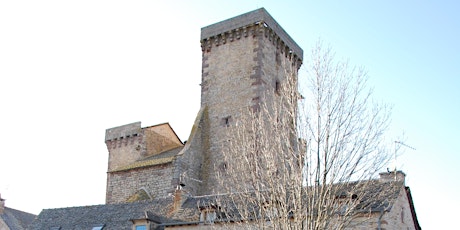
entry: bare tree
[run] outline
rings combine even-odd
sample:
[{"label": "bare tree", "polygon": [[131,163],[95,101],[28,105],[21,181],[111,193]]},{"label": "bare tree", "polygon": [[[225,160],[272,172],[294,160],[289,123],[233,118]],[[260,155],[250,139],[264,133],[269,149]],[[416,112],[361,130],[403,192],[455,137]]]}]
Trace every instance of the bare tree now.
[{"label": "bare tree", "polygon": [[388,107],[375,104],[371,98],[372,91],[367,88],[367,74],[362,68],[350,67],[348,62],[336,62],[330,49],[323,50],[323,46],[319,43],[313,50],[311,61],[307,62],[308,77],[305,81],[307,90],[302,92],[303,98],[298,92],[298,85],[296,71],[286,71],[286,75],[274,95],[267,94],[257,111],[251,110],[241,111],[241,116],[235,125],[229,128],[228,142],[224,147],[223,158],[225,165],[219,172],[219,182],[228,192],[211,198],[213,207],[217,212],[217,220],[231,228],[238,228],[242,223],[245,227],[252,226],[256,229],[270,228],[279,229],[346,229],[354,220],[365,221],[363,217],[370,207],[382,206],[387,201],[375,197],[375,189],[383,197],[394,191],[385,186],[376,188],[375,176],[388,162],[392,155],[388,150],[383,136],[388,124],[390,113]]}]

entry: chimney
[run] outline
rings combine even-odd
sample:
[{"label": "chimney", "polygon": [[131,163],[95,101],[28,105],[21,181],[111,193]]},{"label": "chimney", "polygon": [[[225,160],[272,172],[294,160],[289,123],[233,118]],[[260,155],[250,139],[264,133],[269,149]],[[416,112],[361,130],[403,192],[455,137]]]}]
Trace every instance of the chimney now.
[{"label": "chimney", "polygon": [[175,213],[180,210],[183,203],[186,198],[184,191],[181,186],[178,186],[174,192],[173,193],[173,204],[170,209],[169,212],[169,214],[171,214]]},{"label": "chimney", "polygon": [[4,213],[5,205],[5,199],[1,198],[1,193],[0,195],[0,214],[3,214]]},{"label": "chimney", "polygon": [[405,182],[405,178],[406,174],[403,172],[399,170],[397,171],[391,171],[379,173],[380,177],[380,181],[384,182],[399,181]]}]

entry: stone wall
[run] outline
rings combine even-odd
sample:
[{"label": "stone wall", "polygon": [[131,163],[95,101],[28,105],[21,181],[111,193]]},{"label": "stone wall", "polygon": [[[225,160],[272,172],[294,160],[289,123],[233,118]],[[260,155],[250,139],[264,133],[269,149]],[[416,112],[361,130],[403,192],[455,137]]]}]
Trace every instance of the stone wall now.
[{"label": "stone wall", "polygon": [[365,230],[372,229],[389,230],[393,229],[410,230],[416,230],[410,207],[408,198],[406,194],[405,187],[403,186],[397,198],[394,202],[390,210],[379,213],[380,212],[375,212],[358,216],[353,220],[349,227],[345,228],[348,230]]},{"label": "stone wall", "polygon": [[143,138],[143,131],[141,128],[141,123],[139,122],[134,123],[112,128],[106,130],[106,135],[105,140],[107,148],[109,153],[108,166],[108,171],[114,170],[122,166],[130,164],[141,158],[145,153],[145,148]]},{"label": "stone wall", "polygon": [[105,140],[109,154],[109,158],[108,171],[112,171],[122,166],[128,165],[145,157],[155,155],[165,151],[179,147],[183,145],[168,123],[142,128],[140,122],[134,123],[112,128],[106,130],[106,136]]},{"label": "stone wall", "polygon": [[135,193],[141,189],[144,189],[153,198],[166,196],[174,190],[173,186],[171,184],[173,172],[173,168],[171,163],[166,164],[142,168],[133,169],[125,171],[115,172],[109,173],[107,181],[106,204],[127,202],[126,201]]},{"label": "stone wall", "polygon": [[398,229],[411,230],[415,230],[414,220],[413,220],[408,198],[406,194],[405,188],[403,187],[400,192],[400,195],[394,203],[391,209],[388,213],[383,216],[382,221],[382,229]]},{"label": "stone wall", "polygon": [[253,75],[258,44],[257,40],[254,40],[252,36],[243,36],[239,39],[224,41],[220,41],[221,44],[213,46],[211,50],[203,53],[203,66],[202,93],[201,106],[207,108],[207,115],[206,124],[202,124],[201,134],[202,140],[208,144],[201,146],[204,159],[203,166],[202,179],[204,182],[204,194],[212,194],[222,190],[217,186],[215,175],[216,168],[221,164],[222,154],[222,148],[226,141],[227,130],[228,126],[234,125],[237,120],[240,119],[239,112],[243,109],[248,109],[254,105],[252,99],[256,97],[251,86],[256,80],[250,77]]},{"label": "stone wall", "polygon": [[147,158],[164,152],[173,149],[183,146],[182,142],[179,139],[168,123],[142,128],[140,122],[133,123],[109,129],[106,132],[106,143],[109,154],[106,199],[107,203],[117,203],[126,201],[132,195],[142,188],[146,189],[147,193],[154,196],[163,196],[172,191],[178,183],[172,184],[173,172],[173,164],[169,163],[166,165],[145,167],[139,166],[135,166],[140,168],[126,170],[122,168],[132,164],[141,162]]},{"label": "stone wall", "polygon": [[4,219],[0,218],[0,229],[3,230],[10,230],[10,229],[7,225],[3,220]]},{"label": "stone wall", "polygon": [[[286,75],[293,75],[296,83],[298,69],[302,63],[301,54],[294,53],[283,39],[289,38],[290,44],[295,44],[279,25],[263,10],[253,14],[240,16],[202,29],[202,82],[201,107],[207,109],[207,124],[203,124],[201,139],[202,143],[209,143],[201,146],[203,157],[202,171],[203,189],[203,194],[210,194],[226,192],[218,185],[216,175],[218,171],[225,167],[228,162],[223,162],[223,152],[229,141],[229,127],[238,123],[250,111],[258,111],[263,104],[274,104],[271,102],[277,98],[276,90],[279,85],[285,83]],[[293,45],[298,52],[303,53],[297,45]]]},{"label": "stone wall", "polygon": [[[201,108],[190,137],[182,152],[176,158],[168,170],[170,174],[166,177],[167,171],[142,168],[128,171],[113,172],[119,168],[160,152],[169,146],[175,146],[183,143],[177,143],[159,130],[154,131],[149,128],[141,128],[140,122],[114,128],[106,130],[106,142],[109,153],[109,171],[107,183],[107,203],[120,202],[125,200],[141,187],[148,187],[154,195],[165,193],[154,189],[170,188],[180,184],[185,185],[185,189],[193,195],[202,195],[226,192],[217,183],[217,171],[224,169],[228,162],[224,162],[222,156],[224,149],[228,149],[229,133],[229,127],[233,126],[242,119],[243,114],[260,110],[261,104],[269,104],[277,98],[276,91],[278,86],[286,81],[286,75],[294,75],[296,84],[297,71],[302,63],[303,51],[263,8],[255,11],[203,28],[201,40],[202,48],[202,59]],[[145,172],[163,174],[162,180],[167,180],[167,187],[163,187],[148,176]]]},{"label": "stone wall", "polygon": [[183,149],[178,155],[174,163],[174,172],[172,184],[179,185],[183,185],[185,191],[192,195],[203,195],[203,180],[204,156],[202,149],[206,149],[206,146],[210,146],[208,142],[204,141],[203,142],[203,133],[207,132],[202,130],[207,130],[206,126],[207,122],[207,108],[202,108],[197,115],[190,135],[188,139],[189,140],[185,145]]}]

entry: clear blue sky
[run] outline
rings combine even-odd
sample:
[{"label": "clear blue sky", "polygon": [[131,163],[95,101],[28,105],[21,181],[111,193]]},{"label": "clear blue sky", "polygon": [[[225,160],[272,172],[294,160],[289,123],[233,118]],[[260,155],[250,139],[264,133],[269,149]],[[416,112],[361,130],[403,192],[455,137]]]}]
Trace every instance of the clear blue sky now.
[{"label": "clear blue sky", "polygon": [[87,205],[104,203],[107,162],[108,155],[104,142],[105,129],[142,120],[143,127],[169,121],[182,140],[186,140],[200,104],[201,52],[199,40],[201,27],[262,7],[266,9],[304,50],[306,60],[313,45],[319,38],[333,47],[338,58],[349,59],[351,63],[366,67],[371,77],[370,83],[374,86],[376,99],[394,105],[389,139],[404,132],[407,144],[415,147],[417,151],[407,150],[398,160],[399,167],[407,173],[407,184],[411,188],[419,221],[424,229],[451,229],[455,226],[460,190],[460,148],[458,144],[460,85],[460,4],[454,1],[225,1],[107,1],[98,0],[66,1],[0,1],[0,128],[0,192],[10,207],[35,213],[45,208]]}]

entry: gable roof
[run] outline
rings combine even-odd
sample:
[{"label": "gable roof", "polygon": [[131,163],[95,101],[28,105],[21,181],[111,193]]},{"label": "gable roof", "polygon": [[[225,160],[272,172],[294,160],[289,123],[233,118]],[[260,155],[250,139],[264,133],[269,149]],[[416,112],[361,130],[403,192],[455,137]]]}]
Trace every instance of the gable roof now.
[{"label": "gable roof", "polygon": [[183,144],[183,143],[178,136],[174,130],[169,123],[170,122],[164,122],[166,123],[155,124],[157,125],[148,126],[141,129],[147,130],[146,129],[154,130],[153,131],[170,135],[170,138],[177,142],[181,144]]},{"label": "gable roof", "polygon": [[157,213],[163,213],[172,199],[168,197],[167,198],[157,199],[153,201],[116,204],[99,205],[51,209],[46,209],[41,212],[32,224],[29,229],[34,230],[49,229],[53,227],[59,227],[63,230],[91,229],[92,227],[104,225],[104,230],[108,230],[131,229],[133,224],[132,220],[144,219],[148,219],[155,222],[178,222],[178,220],[170,219],[162,215],[158,215]]},{"label": "gable roof", "polygon": [[0,214],[0,217],[10,229],[19,230],[25,229],[32,223],[36,216],[36,215],[29,213],[10,208],[6,207],[5,206],[2,214]]}]

